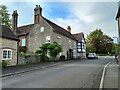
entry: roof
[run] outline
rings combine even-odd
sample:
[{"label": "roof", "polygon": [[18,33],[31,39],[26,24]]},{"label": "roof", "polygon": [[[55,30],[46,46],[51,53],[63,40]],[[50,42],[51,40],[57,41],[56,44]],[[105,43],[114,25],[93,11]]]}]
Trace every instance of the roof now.
[{"label": "roof", "polygon": [[[44,21],[45,19],[46,21],[55,31],[56,32],[60,34],[70,38],[74,40],[76,40],[76,38],[69,32],[63,28],[54,23],[47,19],[43,17]],[[18,26],[17,32],[17,36],[23,36],[24,34],[24,36],[28,34],[34,26],[36,24],[30,24],[28,25],[23,26],[19,27]]]},{"label": "roof", "polygon": [[82,33],[75,33],[77,34],[73,34],[75,38],[76,38],[78,42],[82,42],[82,37],[84,37],[84,34]]},{"label": "roof", "polygon": [[11,29],[3,25],[0,25],[0,37],[11,39],[19,41],[18,37],[13,33]]},{"label": "roof", "polygon": [[30,25],[21,26],[17,28],[17,33],[16,31],[17,36],[25,36],[30,32],[34,25],[35,24],[28,24]]},{"label": "roof", "polygon": [[54,23],[47,19],[43,17],[47,22],[55,31],[56,32],[60,34],[70,38],[74,40],[76,40],[76,38],[69,32],[63,28]]},{"label": "roof", "polygon": [[120,6],[117,13],[116,19],[116,21],[118,17],[119,19],[120,13]]}]

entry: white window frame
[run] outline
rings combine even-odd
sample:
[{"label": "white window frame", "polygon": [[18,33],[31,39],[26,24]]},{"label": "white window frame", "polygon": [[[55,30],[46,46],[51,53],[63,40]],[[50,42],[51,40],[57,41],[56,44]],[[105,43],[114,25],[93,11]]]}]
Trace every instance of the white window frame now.
[{"label": "white window frame", "polygon": [[[49,36],[46,36],[45,40],[46,39],[46,43],[50,43],[51,41],[51,37]],[[47,40],[48,38],[49,37],[50,40]]]},{"label": "white window frame", "polygon": [[[78,53],[79,52],[81,52],[81,49],[78,49]],[[79,51],[79,50],[80,50],[80,51]]]},{"label": "white window frame", "polygon": [[44,27],[41,27],[40,30],[41,34],[42,33],[45,31]]},{"label": "white window frame", "polygon": [[[11,49],[3,49],[2,52],[2,60],[8,60],[12,59],[12,51]],[[6,51],[7,51],[7,53],[6,58],[3,58],[3,52]],[[8,58],[8,50],[9,52],[10,50],[11,54],[10,58]]]},{"label": "white window frame", "polygon": [[81,45],[80,41],[79,43],[78,41],[77,45]]},{"label": "white window frame", "polygon": [[75,41],[74,44],[74,48],[78,47],[77,46]]},{"label": "white window frame", "polygon": [[62,41],[60,36],[57,36],[58,43],[61,45]]},{"label": "white window frame", "polygon": [[71,49],[71,44],[72,44],[71,40],[69,40],[69,46]]}]

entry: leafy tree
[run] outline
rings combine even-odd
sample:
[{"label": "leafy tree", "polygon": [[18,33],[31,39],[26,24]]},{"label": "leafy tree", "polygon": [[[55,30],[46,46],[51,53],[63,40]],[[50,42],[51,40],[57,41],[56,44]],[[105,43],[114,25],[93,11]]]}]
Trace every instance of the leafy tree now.
[{"label": "leafy tree", "polygon": [[41,55],[43,61],[44,60],[49,57],[46,56],[49,54],[54,61],[56,57],[62,50],[61,44],[60,46],[57,42],[53,42],[52,44],[50,43],[42,44],[42,47],[41,45],[40,50],[36,50],[36,53]]},{"label": "leafy tree", "polygon": [[40,48],[40,50],[36,50],[36,54],[40,54],[41,56],[41,60],[44,61],[47,59],[48,59],[47,54],[49,48],[51,44],[49,43],[45,43],[47,44],[42,44],[42,46],[38,48]]},{"label": "leafy tree", "polygon": [[10,14],[8,12],[7,7],[4,5],[0,5],[0,24],[4,25],[8,27],[12,26],[11,25],[10,22],[11,24],[10,18],[9,20]]},{"label": "leafy tree", "polygon": [[52,59],[56,60],[55,59],[60,52],[62,52],[62,49],[61,44],[60,46],[57,42],[53,42],[53,44],[51,44],[49,48],[50,48],[49,51],[49,53],[52,58]]},{"label": "leafy tree", "polygon": [[96,29],[96,30],[92,32],[88,35],[86,40],[87,44],[86,46],[87,48],[87,52],[93,52],[103,54],[108,54],[106,53],[111,52],[112,48],[112,43],[113,39],[110,37],[106,35],[104,35],[101,29]]},{"label": "leafy tree", "polygon": [[120,46],[118,44],[114,43],[113,42],[113,46],[111,52],[113,54],[118,54],[118,53],[120,50]]}]

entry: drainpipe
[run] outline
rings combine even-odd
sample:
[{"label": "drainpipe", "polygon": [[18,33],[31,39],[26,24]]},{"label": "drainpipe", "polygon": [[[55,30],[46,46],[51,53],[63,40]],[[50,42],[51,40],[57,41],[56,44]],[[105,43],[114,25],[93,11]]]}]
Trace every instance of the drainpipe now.
[{"label": "drainpipe", "polygon": [[19,47],[19,45],[20,39],[17,43],[17,67],[19,65],[18,62],[19,62],[18,59]]}]

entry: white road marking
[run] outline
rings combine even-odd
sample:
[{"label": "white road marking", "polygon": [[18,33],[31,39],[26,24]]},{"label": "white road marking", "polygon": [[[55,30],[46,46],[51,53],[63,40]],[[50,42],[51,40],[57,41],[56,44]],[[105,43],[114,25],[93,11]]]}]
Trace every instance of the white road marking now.
[{"label": "white road marking", "polygon": [[99,90],[102,90],[104,83],[104,79],[107,66],[111,63],[110,62],[108,63],[107,63],[104,67],[101,79],[100,83]]}]

